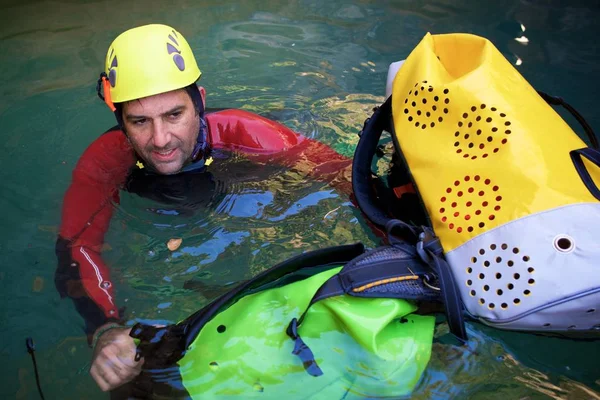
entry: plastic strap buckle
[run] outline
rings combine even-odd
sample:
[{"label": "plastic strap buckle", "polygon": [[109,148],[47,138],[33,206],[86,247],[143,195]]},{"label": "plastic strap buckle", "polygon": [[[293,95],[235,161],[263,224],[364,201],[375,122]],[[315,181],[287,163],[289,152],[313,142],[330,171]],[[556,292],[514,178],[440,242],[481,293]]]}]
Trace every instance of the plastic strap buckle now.
[{"label": "plastic strap buckle", "polygon": [[416,244],[416,248],[417,252],[422,260],[424,262],[429,265],[432,263],[432,258],[429,252],[425,250],[425,246],[431,242],[435,237],[429,230],[425,229],[419,234],[418,241]]}]

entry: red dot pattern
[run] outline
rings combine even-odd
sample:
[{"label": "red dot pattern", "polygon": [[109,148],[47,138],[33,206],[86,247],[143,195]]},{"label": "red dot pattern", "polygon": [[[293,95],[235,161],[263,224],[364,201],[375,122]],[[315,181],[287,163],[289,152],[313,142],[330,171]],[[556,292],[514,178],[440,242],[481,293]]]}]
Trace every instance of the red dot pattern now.
[{"label": "red dot pattern", "polygon": [[502,210],[502,196],[499,195],[501,188],[493,183],[491,179],[483,179],[478,175],[468,175],[454,181],[450,186],[445,189],[446,195],[440,197],[439,213],[441,222],[447,225],[448,229],[461,233],[466,230],[467,232],[471,233],[485,228],[486,224],[496,219],[496,215]]}]

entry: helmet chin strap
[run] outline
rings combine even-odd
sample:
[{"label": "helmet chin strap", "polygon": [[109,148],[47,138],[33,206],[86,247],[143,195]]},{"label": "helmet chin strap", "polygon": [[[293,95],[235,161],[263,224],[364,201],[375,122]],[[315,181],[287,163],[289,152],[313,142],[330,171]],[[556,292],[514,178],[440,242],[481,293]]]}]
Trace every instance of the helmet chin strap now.
[{"label": "helmet chin strap", "polygon": [[205,158],[209,155],[210,151],[207,141],[207,124],[205,119],[203,113],[200,116],[200,127],[196,144],[193,151],[191,156],[192,162],[195,162]]},{"label": "helmet chin strap", "polygon": [[102,72],[99,77],[96,88],[97,94],[100,99],[104,101],[107,106],[113,111],[118,124],[122,131],[125,132],[123,119],[121,114],[122,109],[113,103],[110,94],[110,83],[106,73]]},{"label": "helmet chin strap", "polygon": [[196,143],[191,157],[193,163],[206,158],[210,153],[210,148],[208,144],[208,132],[207,123],[205,117],[205,113],[204,104],[197,86],[195,83],[184,88],[188,94],[189,94],[195,107],[200,119],[200,125]]}]

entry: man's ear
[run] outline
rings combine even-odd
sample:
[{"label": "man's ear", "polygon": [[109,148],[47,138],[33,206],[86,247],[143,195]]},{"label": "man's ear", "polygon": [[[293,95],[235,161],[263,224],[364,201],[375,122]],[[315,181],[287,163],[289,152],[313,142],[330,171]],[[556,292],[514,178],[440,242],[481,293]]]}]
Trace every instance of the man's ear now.
[{"label": "man's ear", "polygon": [[200,86],[198,87],[200,92],[200,93],[204,108],[206,108],[206,100],[205,102],[206,91],[204,87]]}]

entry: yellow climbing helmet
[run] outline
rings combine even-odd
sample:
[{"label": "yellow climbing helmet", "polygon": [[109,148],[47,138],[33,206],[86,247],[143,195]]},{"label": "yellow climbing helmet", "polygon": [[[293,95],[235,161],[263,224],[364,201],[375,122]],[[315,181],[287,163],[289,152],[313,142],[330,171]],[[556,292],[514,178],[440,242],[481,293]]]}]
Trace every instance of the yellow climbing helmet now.
[{"label": "yellow climbing helmet", "polygon": [[190,46],[182,35],[171,27],[159,24],[152,24],[134,28],[121,33],[113,42],[108,50],[105,63],[105,72],[100,76],[103,83],[104,99],[108,106],[114,110],[114,103],[119,103],[150,96],[182,88],[191,84],[198,80],[201,74]]}]

